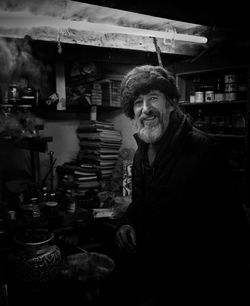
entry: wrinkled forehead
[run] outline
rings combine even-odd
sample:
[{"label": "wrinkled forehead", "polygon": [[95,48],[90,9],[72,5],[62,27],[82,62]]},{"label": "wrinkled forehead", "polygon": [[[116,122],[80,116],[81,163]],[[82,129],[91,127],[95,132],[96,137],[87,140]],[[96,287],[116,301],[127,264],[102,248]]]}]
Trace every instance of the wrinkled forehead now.
[{"label": "wrinkled forehead", "polygon": [[140,93],[137,96],[137,98],[143,98],[149,96],[147,97],[154,96],[164,96],[165,98],[165,93],[161,91],[156,89],[157,90],[152,89],[146,92]]}]

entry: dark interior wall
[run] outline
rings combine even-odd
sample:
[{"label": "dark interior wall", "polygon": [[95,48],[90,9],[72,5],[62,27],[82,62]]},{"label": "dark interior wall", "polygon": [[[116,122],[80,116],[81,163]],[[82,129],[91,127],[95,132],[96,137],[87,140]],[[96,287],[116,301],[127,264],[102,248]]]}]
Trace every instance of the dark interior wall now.
[{"label": "dark interior wall", "polygon": [[[124,74],[133,67],[137,65],[149,64],[158,65],[158,60],[156,52],[149,52],[132,50],[116,49],[66,44],[62,44],[62,53],[58,54],[58,47],[57,43],[36,41],[30,41],[31,48],[33,57],[37,62],[41,63],[41,74],[39,78],[41,93],[42,97],[45,98],[55,90],[55,60],[61,58],[65,63],[65,69],[66,77],[69,74],[73,64],[78,62],[82,64],[94,63],[97,67],[99,73],[105,76],[106,74],[111,75],[113,74],[120,75]],[[162,61],[164,66],[171,65],[177,63],[181,60],[189,59],[191,57],[171,54],[161,54]]]}]

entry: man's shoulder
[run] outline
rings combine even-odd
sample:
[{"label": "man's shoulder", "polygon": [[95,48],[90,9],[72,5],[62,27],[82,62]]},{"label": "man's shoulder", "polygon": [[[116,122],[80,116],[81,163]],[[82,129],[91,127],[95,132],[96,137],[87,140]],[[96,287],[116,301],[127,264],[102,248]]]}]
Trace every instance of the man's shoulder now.
[{"label": "man's shoulder", "polygon": [[196,154],[205,156],[208,155],[217,155],[220,151],[222,154],[223,150],[223,149],[221,144],[219,140],[213,135],[205,132],[194,127],[189,131],[188,135],[188,139],[186,147],[187,150],[192,152],[196,152]]},{"label": "man's shoulder", "polygon": [[203,131],[194,127],[193,126],[189,133],[189,136],[190,140],[191,140],[198,143],[207,145],[212,146],[220,145],[219,144],[218,139],[213,135]]}]

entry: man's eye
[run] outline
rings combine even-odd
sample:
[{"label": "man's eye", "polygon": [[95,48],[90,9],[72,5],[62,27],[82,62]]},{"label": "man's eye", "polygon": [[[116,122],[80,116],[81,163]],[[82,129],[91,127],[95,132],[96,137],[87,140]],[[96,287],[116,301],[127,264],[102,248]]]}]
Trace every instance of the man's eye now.
[{"label": "man's eye", "polygon": [[134,106],[138,106],[142,104],[142,100],[135,100],[134,102]]},{"label": "man's eye", "polygon": [[159,98],[157,96],[153,96],[151,97],[150,98],[151,101],[155,101]]}]

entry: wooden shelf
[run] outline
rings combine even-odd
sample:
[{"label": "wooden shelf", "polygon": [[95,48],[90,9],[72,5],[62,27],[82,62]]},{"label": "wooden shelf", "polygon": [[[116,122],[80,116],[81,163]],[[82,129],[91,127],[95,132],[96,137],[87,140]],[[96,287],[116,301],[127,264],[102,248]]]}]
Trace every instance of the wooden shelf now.
[{"label": "wooden shelf", "polygon": [[237,100],[235,101],[229,101],[213,102],[209,102],[195,103],[191,103],[187,101],[184,102],[180,102],[179,105],[180,107],[184,106],[185,107],[204,107],[215,106],[230,105],[234,106],[239,105],[246,105],[247,101],[245,100]]},{"label": "wooden shelf", "polygon": [[[244,166],[237,170],[232,167],[233,174],[235,177],[236,181],[240,181],[241,187],[240,193],[243,200],[247,199],[246,189],[249,189],[250,162],[249,157],[250,143],[249,138],[250,132],[249,128],[250,112],[249,99],[250,95],[249,86],[249,64],[224,67],[220,65],[216,67],[200,66],[201,65],[190,67],[177,67],[176,80],[180,93],[179,107],[190,116],[190,119],[194,122],[194,126],[198,121],[198,126],[204,124],[204,129],[212,136],[217,138],[222,144],[226,152],[230,153],[231,150],[239,151],[244,159]],[[225,84],[225,75],[234,73],[237,77],[237,85],[239,85],[237,93],[237,100],[231,101],[219,101],[196,103],[190,103],[189,98],[194,91],[198,90],[199,86],[215,86],[218,78],[222,79]],[[196,67],[200,69],[192,70]],[[227,132],[227,134],[222,133]]]},{"label": "wooden shelf", "polygon": [[245,71],[247,70],[247,66],[246,64],[242,64],[240,65],[224,66],[211,67],[213,68],[208,67],[203,69],[197,69],[189,71],[181,72],[177,73],[176,76],[181,77],[188,77],[199,74],[202,75],[224,73],[230,73],[233,71]]},{"label": "wooden shelf", "polygon": [[221,133],[216,134],[212,133],[208,133],[209,135],[214,136],[220,138],[226,138],[233,139],[231,138],[238,139],[245,139],[246,136],[245,135],[231,134],[219,134]]}]

